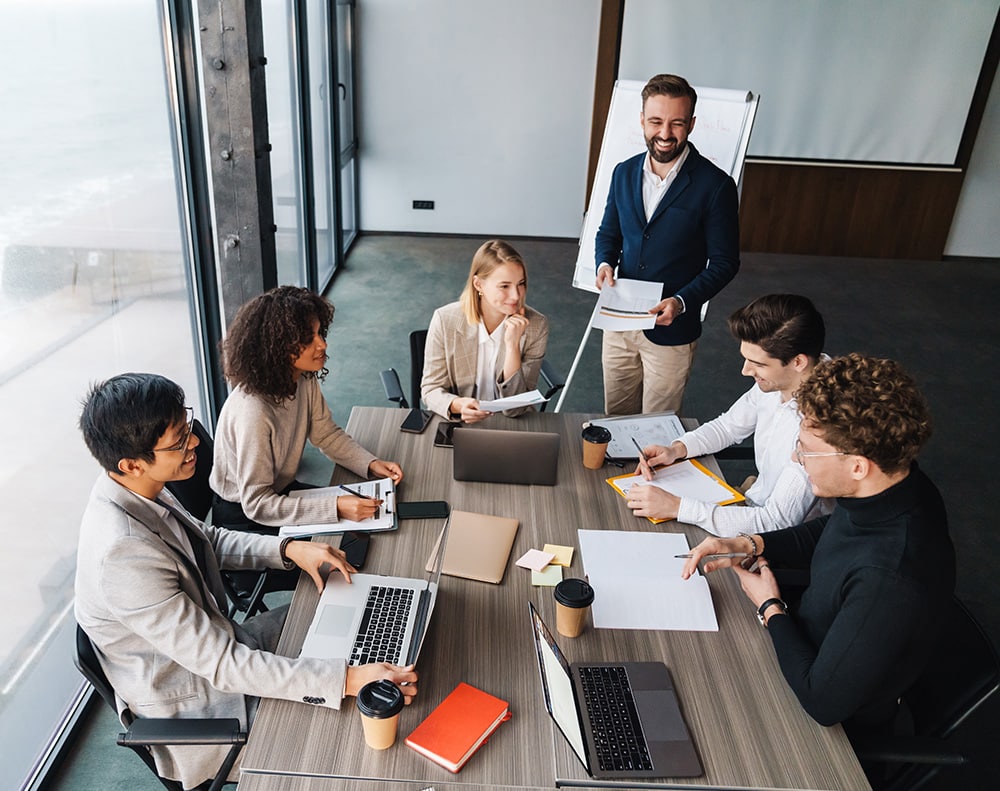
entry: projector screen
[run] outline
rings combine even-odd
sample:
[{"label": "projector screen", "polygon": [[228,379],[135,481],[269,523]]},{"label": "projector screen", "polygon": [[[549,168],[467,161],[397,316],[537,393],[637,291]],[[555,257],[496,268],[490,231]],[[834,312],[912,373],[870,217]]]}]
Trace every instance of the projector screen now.
[{"label": "projector screen", "polygon": [[662,72],[681,74],[693,85],[748,89],[761,98],[747,156],[758,157],[943,166],[953,166],[1000,0],[762,0],[625,0],[618,79],[643,80]]}]

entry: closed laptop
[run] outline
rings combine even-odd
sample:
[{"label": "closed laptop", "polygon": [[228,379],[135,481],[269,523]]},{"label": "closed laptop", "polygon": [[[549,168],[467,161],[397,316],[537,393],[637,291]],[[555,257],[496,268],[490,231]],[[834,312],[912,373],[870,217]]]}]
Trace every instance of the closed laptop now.
[{"label": "closed laptop", "polygon": [[455,480],[494,483],[556,485],[559,448],[559,435],[554,433],[463,427],[453,432],[453,468]]}]

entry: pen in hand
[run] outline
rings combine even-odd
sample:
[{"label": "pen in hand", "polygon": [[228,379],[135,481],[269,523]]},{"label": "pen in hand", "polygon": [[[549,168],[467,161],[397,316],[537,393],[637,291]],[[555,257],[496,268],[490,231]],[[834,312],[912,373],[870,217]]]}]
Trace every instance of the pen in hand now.
[{"label": "pen in hand", "polygon": [[634,436],[630,436],[631,441],[638,451],[640,463],[640,467],[649,471],[650,480],[654,474],[654,470],[649,465],[649,461],[642,448],[637,441]]},{"label": "pen in hand", "polygon": [[[721,553],[707,554],[702,556],[701,560],[706,560],[732,558],[743,558],[750,557],[750,554],[745,552],[737,552],[735,553]],[[687,553],[674,555],[675,558],[688,559],[694,556],[694,553]]]},{"label": "pen in hand", "polygon": [[357,490],[352,489],[345,485],[342,484],[337,486],[342,490],[352,495],[363,499],[370,500],[377,500],[377,498],[363,493]]}]

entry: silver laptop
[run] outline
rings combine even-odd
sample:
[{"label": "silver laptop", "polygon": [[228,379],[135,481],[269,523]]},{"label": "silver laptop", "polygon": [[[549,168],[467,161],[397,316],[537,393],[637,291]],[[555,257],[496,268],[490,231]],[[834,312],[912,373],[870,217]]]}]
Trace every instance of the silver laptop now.
[{"label": "silver laptop", "polygon": [[531,484],[552,486],[556,484],[559,448],[559,435],[554,433],[461,427],[453,431],[453,471],[455,480],[494,483]]},{"label": "silver laptop", "polygon": [[703,770],[682,714],[669,671],[662,662],[590,663],[568,663],[530,601],[530,617],[546,708],[591,777],[598,779],[693,777],[703,775]]},{"label": "silver laptop", "polygon": [[330,573],[300,652],[300,657],[335,658],[346,657],[349,665],[359,665],[382,661],[404,666],[415,663],[423,643],[436,599],[449,530],[447,519],[437,551],[424,579],[407,578],[368,574],[353,574],[351,584],[347,583],[339,572]]}]

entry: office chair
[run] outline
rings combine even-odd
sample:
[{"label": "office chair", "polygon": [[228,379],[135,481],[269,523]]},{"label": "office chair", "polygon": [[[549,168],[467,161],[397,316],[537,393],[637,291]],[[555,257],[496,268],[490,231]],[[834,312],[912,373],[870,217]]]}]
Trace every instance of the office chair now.
[{"label": "office chair", "polygon": [[[247,739],[247,733],[240,730],[239,719],[137,718],[127,707],[120,716],[128,729],[118,734],[117,745],[131,748],[143,761],[168,791],[184,791],[180,782],[160,777],[149,746],[202,745],[232,745],[209,787],[209,791],[221,789]],[[77,624],[74,663],[80,672],[118,716],[115,694],[99,662],[94,645],[84,630]]]},{"label": "office chair", "polygon": [[[402,389],[399,377],[395,369],[385,369],[380,372],[380,378],[387,399],[395,403],[401,408],[419,407],[422,375],[424,360],[427,330],[415,330],[409,334],[410,358],[410,391],[411,397],[408,402]],[[542,362],[539,378],[539,389],[548,400],[557,393],[565,387],[565,379],[550,361],[546,359]],[[544,412],[548,403],[540,404],[539,410]]]},{"label": "office chair", "polygon": [[[195,451],[197,459],[195,474],[190,478],[182,481],[169,481],[166,486],[188,512],[200,520],[205,520],[212,506],[213,494],[209,482],[214,459],[214,442],[204,425],[195,418],[192,432],[200,441]],[[245,618],[268,609],[262,598],[268,590],[268,572],[247,571],[223,572],[222,574],[223,583],[230,601],[229,617],[234,618],[238,612],[243,612]]]},{"label": "office chair", "polygon": [[989,638],[969,611],[957,598],[953,598],[947,613],[941,618],[942,630],[925,670],[901,697],[902,707],[912,721],[913,734],[857,744],[856,750],[860,759],[867,762],[878,762],[887,765],[887,780],[879,788],[885,791],[901,791],[919,788],[944,766],[960,766],[970,763],[970,758],[957,750],[949,740],[967,718],[1000,688],[1000,659]]}]

